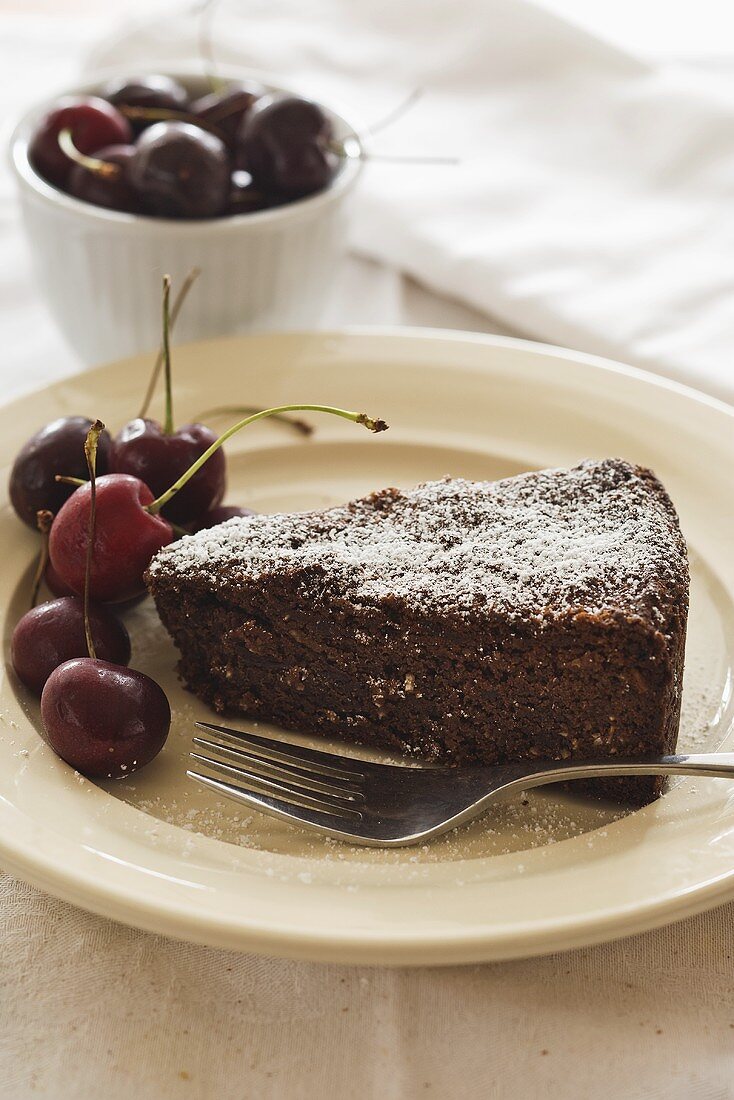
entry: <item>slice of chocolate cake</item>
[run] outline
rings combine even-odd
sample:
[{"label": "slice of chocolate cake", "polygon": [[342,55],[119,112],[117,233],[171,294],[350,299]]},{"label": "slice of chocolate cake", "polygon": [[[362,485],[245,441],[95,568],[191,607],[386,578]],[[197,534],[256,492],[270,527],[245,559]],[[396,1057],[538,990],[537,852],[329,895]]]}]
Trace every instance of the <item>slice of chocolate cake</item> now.
[{"label": "slice of chocolate cake", "polygon": [[[461,764],[542,758],[563,759],[666,752],[674,749],[678,730],[688,598],[687,557],[675,510],[661,483],[650,471],[612,459],[483,483],[446,479],[405,491],[389,488],[330,511],[234,519],[162,549],[149,568],[149,584],[162,620],[181,652],[180,671],[190,689],[220,711],[236,712],[296,730],[328,734],[432,760]],[[655,779],[611,780],[595,789],[644,800],[660,789]]]}]

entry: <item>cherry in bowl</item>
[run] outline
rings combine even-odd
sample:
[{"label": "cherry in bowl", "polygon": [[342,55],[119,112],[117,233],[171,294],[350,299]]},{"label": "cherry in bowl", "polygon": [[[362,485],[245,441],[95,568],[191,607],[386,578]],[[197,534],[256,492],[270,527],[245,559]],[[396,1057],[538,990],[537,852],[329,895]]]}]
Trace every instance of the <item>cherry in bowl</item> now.
[{"label": "cherry in bowl", "polygon": [[30,141],[28,153],[31,164],[40,175],[55,186],[65,188],[74,164],[73,160],[63,151],[59,143],[59,134],[68,129],[75,148],[82,154],[92,154],[103,147],[130,144],[133,138],[132,128],[124,116],[110,103],[98,96],[69,96],[63,98],[46,114],[37,127]]},{"label": "cherry in bowl", "polygon": [[193,101],[190,106],[190,111],[204,122],[214,127],[229,147],[234,146],[240,126],[256,101],[266,94],[263,86],[253,83],[232,83],[220,91],[209,93]]},{"label": "cherry in bowl", "polygon": [[[135,133],[140,133],[155,120],[154,116],[157,111],[181,112],[186,110],[188,103],[188,92],[178,80],[165,74],[156,73],[129,77],[120,77],[109,80],[102,90],[101,96],[123,113],[130,111],[132,117],[127,116]],[[145,118],[144,111],[150,111],[152,117]]]},{"label": "cherry in bowl", "polygon": [[236,156],[237,167],[250,172],[255,186],[266,193],[293,199],[306,196],[326,188],[336,173],[340,160],[335,142],[331,121],[318,103],[295,96],[273,95],[259,99],[244,118],[237,137]]},{"label": "cherry in bowl", "polygon": [[[136,193],[130,184],[129,173],[130,166],[136,154],[136,148],[132,145],[107,146],[97,151],[94,158],[85,158],[74,164],[68,179],[68,191],[73,197],[100,207],[127,213],[134,213],[138,207],[138,201]],[[117,169],[114,173],[111,168]]]},{"label": "cherry in bowl", "polygon": [[129,180],[138,197],[141,210],[150,215],[173,218],[205,219],[221,215],[226,209],[230,187],[230,158],[224,142],[212,133],[186,122],[171,121],[156,123],[145,130],[138,140],[136,152],[129,169]]}]

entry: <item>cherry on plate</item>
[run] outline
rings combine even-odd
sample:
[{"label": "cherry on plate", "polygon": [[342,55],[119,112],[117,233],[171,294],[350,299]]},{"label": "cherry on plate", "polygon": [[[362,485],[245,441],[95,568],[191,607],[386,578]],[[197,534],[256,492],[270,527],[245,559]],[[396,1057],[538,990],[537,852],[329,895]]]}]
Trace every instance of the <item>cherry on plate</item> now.
[{"label": "cherry on plate", "polygon": [[[66,596],[40,605],[27,612],[16,624],[11,641],[11,657],[13,666],[21,682],[39,697],[53,670],[70,659],[87,655],[83,600],[75,596]],[[131,652],[129,635],[125,627],[107,608],[93,605],[89,607],[89,624],[96,652],[100,659],[122,665],[128,665]]]},{"label": "cherry on plate", "polygon": [[[12,467],[9,482],[10,500],[18,517],[35,530],[37,512],[46,509],[55,514],[74,491],[75,487],[54,481],[57,474],[86,479],[88,474],[84,451],[84,442],[92,421],[79,415],[60,418],[48,424],[33,435],[20,450]],[[102,473],[107,472],[110,443],[109,433],[103,432],[99,439],[97,458],[98,469]]]},{"label": "cherry on plate", "polygon": [[66,596],[81,595],[69,587],[58,575],[49,560],[46,566],[44,574],[44,580],[47,587],[54,596],[59,597]]},{"label": "cherry on plate", "polygon": [[[215,433],[201,423],[188,424],[168,434],[155,419],[138,418],[125,425],[113,440],[110,458],[110,467],[113,471],[131,475],[143,481],[157,497],[167,490],[217,439]],[[226,486],[226,459],[222,449],[214,453],[162,510],[162,515],[175,524],[184,525],[195,521],[222,500]]]},{"label": "cherry on plate", "polygon": [[[155,553],[173,540],[173,529],[164,518],[146,511],[145,506],[152,503],[154,498],[148,487],[135,477],[111,473],[96,479],[96,529],[90,578],[90,597],[97,602],[119,602],[131,599],[145,590],[143,575]],[[49,552],[51,565],[62,581],[75,591],[83,592],[92,493],[90,483],[77,488],[58,513],[50,531]]]},{"label": "cherry on plate", "polygon": [[[138,417],[123,427],[113,441],[110,462],[112,470],[138,478],[159,498],[184,475],[217,441],[217,436],[202,423],[190,423],[176,429],[173,410],[173,381],[170,342],[170,278],[167,274],[163,279],[162,342],[165,391],[165,412],[164,425],[150,418]],[[173,523],[183,526],[196,522],[208,509],[219,504],[224,494],[226,482],[226,461],[222,449],[217,449],[199,469],[188,477],[186,483],[163,508],[162,514]]]},{"label": "cherry on plate", "polygon": [[99,659],[82,657],[67,661],[53,671],[46,682],[41,698],[41,715],[47,742],[59,756],[78,771],[91,778],[122,778],[150,762],[161,750],[169,734],[171,714],[168,701],[159,684],[141,672]]},{"label": "cherry on plate", "polygon": [[220,505],[211,509],[205,513],[194,527],[194,532],[212,528],[232,518],[238,518],[251,516],[257,514],[252,510],[238,506],[228,505]]},{"label": "cherry on plate", "polygon": [[49,111],[36,128],[29,145],[29,159],[35,170],[48,181],[58,187],[65,188],[74,162],[60,149],[58,137],[62,130],[69,130],[75,147],[82,154],[92,154],[105,146],[130,144],[134,136],[127,120],[118,110],[104,99],[93,96],[68,96],[59,100],[53,109]]}]

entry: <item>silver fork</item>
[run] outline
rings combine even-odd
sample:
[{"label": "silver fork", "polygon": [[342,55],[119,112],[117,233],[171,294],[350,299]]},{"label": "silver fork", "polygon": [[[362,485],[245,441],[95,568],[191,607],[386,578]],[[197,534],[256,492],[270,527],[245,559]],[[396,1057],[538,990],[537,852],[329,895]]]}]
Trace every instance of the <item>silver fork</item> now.
[{"label": "silver fork", "polygon": [[475,818],[500,799],[540,785],[587,778],[658,775],[696,775],[734,779],[734,754],[721,753],[595,760],[573,763],[548,761],[476,767],[413,767],[369,762],[199,721],[195,725],[218,738],[194,736],[193,743],[213,756],[191,751],[191,758],[209,771],[228,778],[222,779],[190,769],[186,775],[215,791],[259,811],[352,843],[377,847],[396,847],[417,844]]}]

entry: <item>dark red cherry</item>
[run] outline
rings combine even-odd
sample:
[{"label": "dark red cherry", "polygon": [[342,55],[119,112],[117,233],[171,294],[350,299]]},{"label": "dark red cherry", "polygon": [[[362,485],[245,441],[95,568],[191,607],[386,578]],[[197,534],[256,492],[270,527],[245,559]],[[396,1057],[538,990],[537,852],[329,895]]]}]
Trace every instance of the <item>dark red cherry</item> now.
[{"label": "dark red cherry", "polygon": [[278,194],[287,199],[296,199],[320,192],[327,187],[335,175],[338,164],[338,159],[335,154],[311,143],[296,147],[280,159],[274,179],[277,183]]},{"label": "dark red cherry", "polygon": [[130,774],[149,762],[159,753],[167,738],[170,726],[170,706],[162,689],[154,680],[138,671],[104,660],[82,657],[64,662],[49,676],[41,696],[41,715],[47,742],[60,757],[81,773],[91,778],[120,778]]},{"label": "dark red cherry", "polygon": [[[169,435],[158,422],[150,419],[137,418],[125,425],[113,440],[110,461],[112,470],[137,477],[146,484],[157,498],[170,487],[218,438],[209,428],[199,423],[185,425]],[[185,525],[195,521],[222,500],[226,486],[226,462],[223,450],[219,449],[173,498],[162,510],[162,514],[173,523]]]},{"label": "dark red cherry", "polygon": [[[60,665],[73,658],[87,656],[83,601],[78,596],[66,596],[40,605],[27,612],[18,622],[12,635],[11,652],[13,666],[20,680],[39,697],[50,674]],[[131,652],[129,635],[123,624],[106,607],[91,605],[89,611],[90,628],[97,655],[101,660],[127,666]]]},{"label": "dark red cherry", "polygon": [[[119,109],[126,108],[147,108],[182,111],[187,108],[188,94],[185,88],[172,77],[161,74],[151,74],[129,78],[117,78],[108,82],[102,90],[102,96]],[[151,124],[151,120],[139,119],[131,119],[131,125],[136,133],[140,133]]]},{"label": "dark red cherry", "polygon": [[209,93],[192,102],[189,111],[214,126],[229,146],[233,146],[239,129],[243,120],[253,105],[266,92],[262,86],[254,83],[230,84],[221,91]]},{"label": "dark red cherry", "polygon": [[236,167],[249,171],[257,187],[266,192],[292,198],[301,197],[321,190],[328,185],[338,168],[339,158],[332,148],[333,133],[332,124],[319,105],[311,101],[291,96],[267,96],[258,100],[245,117],[237,137]]},{"label": "dark red cherry", "polygon": [[237,214],[250,213],[269,208],[276,204],[254,185],[251,175],[243,170],[236,170],[232,175],[227,211],[228,214]]},{"label": "dark red cherry", "polygon": [[82,164],[75,164],[68,178],[68,191],[74,197],[98,206],[129,213],[137,209],[137,196],[129,184],[128,175],[129,165],[136,152],[135,146],[131,145],[105,147],[95,152],[95,158],[105,164],[115,164],[121,169],[117,176],[110,177]]},{"label": "dark red cherry", "polygon": [[60,99],[54,107],[40,122],[31,139],[29,147],[29,159],[35,170],[48,181],[58,187],[65,188],[74,163],[61,149],[58,142],[58,134],[63,130],[70,129],[73,142],[78,151],[85,154],[92,154],[105,146],[130,144],[133,138],[132,130],[128,122],[116,108],[102,98],[91,96],[71,96]]},{"label": "dark red cherry", "polygon": [[[12,467],[9,482],[9,493],[12,505],[20,519],[35,530],[37,512],[45,508],[55,514],[74,491],[74,487],[54,481],[56,474],[86,479],[88,475],[84,451],[84,442],[92,421],[81,416],[62,417],[50,423],[33,435],[20,450]],[[109,451],[111,441],[107,432],[103,432],[99,440],[96,465],[101,474],[107,472]]]},{"label": "dark red cherry", "polygon": [[54,596],[58,597],[69,596],[78,594],[62,581],[54,569],[50,561],[47,564],[44,575],[44,580],[47,587]]},{"label": "dark red cherry", "polygon": [[255,515],[256,513],[249,509],[231,505],[220,505],[207,511],[194,527],[194,531],[196,532],[214,527],[230,519]]},{"label": "dark red cherry", "polygon": [[[96,478],[96,531],[90,580],[90,596],[97,602],[117,602],[131,599],[144,590],[143,575],[155,553],[173,540],[173,531],[169,523],[159,515],[152,515],[144,509],[154,498],[148,487],[135,477],[115,473]],[[75,591],[83,592],[91,501],[91,486],[87,484],[76,489],[57,514],[50,532],[49,549],[51,565],[61,580]]]},{"label": "dark red cherry", "polygon": [[158,122],[144,131],[138,142],[137,152],[130,165],[129,177],[144,212],[161,217],[200,219],[218,216],[225,211],[230,189],[230,167],[227,149],[219,137],[184,121]]}]

